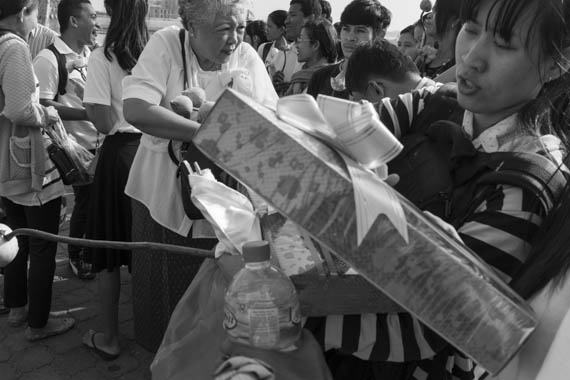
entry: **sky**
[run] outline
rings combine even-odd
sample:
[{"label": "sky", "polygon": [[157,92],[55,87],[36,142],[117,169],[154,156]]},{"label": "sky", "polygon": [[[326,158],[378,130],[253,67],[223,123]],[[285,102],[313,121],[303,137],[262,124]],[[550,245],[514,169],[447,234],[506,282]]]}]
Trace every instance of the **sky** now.
[{"label": "sky", "polygon": [[[413,24],[420,16],[421,12],[419,6],[420,0],[381,0],[381,3],[392,12],[392,22],[389,31],[398,31],[409,25]],[[255,17],[258,19],[266,20],[268,14],[273,11],[279,9],[288,10],[290,0],[253,0]],[[332,15],[334,22],[339,21],[340,15],[345,7],[351,0],[329,0],[333,10]],[[103,0],[92,0],[95,9],[103,11]]]}]

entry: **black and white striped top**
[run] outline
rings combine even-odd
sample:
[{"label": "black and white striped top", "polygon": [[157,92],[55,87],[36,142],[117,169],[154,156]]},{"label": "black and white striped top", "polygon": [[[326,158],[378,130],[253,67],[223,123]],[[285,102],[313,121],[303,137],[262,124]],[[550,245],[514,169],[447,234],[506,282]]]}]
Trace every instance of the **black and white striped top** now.
[{"label": "black and white striped top", "polygon": [[[351,354],[363,360],[399,362],[423,361],[424,365],[419,365],[414,375],[418,380],[428,377],[422,368],[450,346],[445,341],[408,313],[393,314],[372,314],[318,317],[308,319],[306,327],[311,330],[326,350],[335,348],[346,354]],[[484,200],[458,231],[463,242],[494,268],[507,281],[527,258],[531,250],[530,240],[542,221],[547,211],[538,207],[533,195],[522,189],[510,186],[496,185],[493,189],[489,189]],[[543,154],[560,164],[564,155],[560,140],[553,136],[534,137],[521,135],[515,114],[488,129],[471,141],[476,149],[490,153],[498,151],[522,151]],[[381,120],[398,138],[419,128],[417,121],[437,87],[430,87],[389,100],[385,99],[378,107]],[[448,372],[458,379],[473,379],[474,364],[459,353],[451,351],[443,361]],[[463,115],[463,130],[472,137],[472,113],[460,110]],[[446,110],[441,116],[441,120],[446,119],[451,115]]]}]

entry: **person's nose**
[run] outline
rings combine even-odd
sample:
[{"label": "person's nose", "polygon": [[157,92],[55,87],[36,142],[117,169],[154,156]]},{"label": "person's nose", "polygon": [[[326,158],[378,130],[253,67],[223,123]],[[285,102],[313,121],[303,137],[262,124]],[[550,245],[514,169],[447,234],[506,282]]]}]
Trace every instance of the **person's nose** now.
[{"label": "person's nose", "polygon": [[467,65],[471,68],[479,72],[485,71],[487,64],[487,55],[491,48],[488,44],[488,39],[483,35],[482,35],[470,44],[465,44],[460,54],[461,54],[460,58],[462,59],[463,63]]}]

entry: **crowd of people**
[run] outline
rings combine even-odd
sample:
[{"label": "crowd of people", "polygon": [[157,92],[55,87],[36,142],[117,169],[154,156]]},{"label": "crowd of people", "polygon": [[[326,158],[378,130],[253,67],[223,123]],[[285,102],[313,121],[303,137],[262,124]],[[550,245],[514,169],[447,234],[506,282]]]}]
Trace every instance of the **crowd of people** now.
[{"label": "crowd of people", "polygon": [[[559,358],[562,345],[552,344],[570,306],[566,276],[570,263],[566,230],[570,229],[570,189],[567,166],[570,69],[570,0],[437,0],[433,6],[424,0],[417,22],[402,29],[396,42],[385,39],[392,20],[402,16],[375,0],[352,0],[341,10],[339,22],[333,23],[331,4],[325,0],[289,0],[288,10],[275,10],[264,20],[249,20],[251,12],[249,0],[179,0],[180,25],[169,26],[150,35],[147,26],[148,0],[104,0],[110,22],[103,46],[97,46],[98,16],[89,0],[61,0],[58,5],[59,35],[37,23],[37,0],[0,0],[0,172],[1,220],[13,228],[31,228],[58,234],[64,184],[46,149],[51,141],[44,131],[60,121],[73,139],[96,157],[93,181],[73,185],[74,205],[70,223],[70,237],[123,241],[153,241],[213,250],[218,240],[207,220],[190,217],[183,207],[177,162],[201,124],[174,111],[170,102],[189,88],[201,87],[207,100],[214,101],[229,87],[272,108],[280,97],[306,93],[372,103],[381,120],[404,145],[404,154],[388,169],[401,178],[395,186],[484,261],[534,307],[541,323],[532,337],[497,379],[563,379],[566,363]],[[222,358],[214,354],[251,356],[255,365],[272,368],[279,379],[470,379],[492,378],[478,365],[409,313],[359,314],[307,318],[298,352],[273,353],[221,343],[219,325],[206,332],[169,328],[152,367],[154,378],[195,378],[197,373],[212,374]],[[3,309],[10,327],[26,326],[25,337],[31,342],[64,333],[74,326],[74,318],[50,316],[57,244],[32,237],[18,237],[19,251],[14,261],[2,269],[4,282]],[[136,274],[136,261],[130,251],[69,245],[69,265],[75,275],[86,281],[96,278],[104,323],[103,331],[87,330],[82,342],[108,361],[120,356],[118,312],[121,266]],[[516,161],[523,152],[546,161],[557,186],[547,182],[541,190],[550,194],[547,201],[523,182],[476,182],[497,153]],[[196,270],[185,273],[188,285],[196,274],[219,268],[225,286],[242,264],[234,255],[214,260],[190,259]],[[200,305],[178,303],[178,318],[191,318]],[[210,356],[190,357],[194,347],[211,345]]]}]

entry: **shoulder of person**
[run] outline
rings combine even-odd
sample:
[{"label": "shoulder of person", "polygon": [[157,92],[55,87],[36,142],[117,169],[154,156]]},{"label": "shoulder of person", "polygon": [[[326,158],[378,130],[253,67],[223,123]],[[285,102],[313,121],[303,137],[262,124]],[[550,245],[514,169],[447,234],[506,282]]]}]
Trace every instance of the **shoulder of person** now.
[{"label": "shoulder of person", "polygon": [[34,66],[37,65],[41,65],[50,64],[55,67],[59,66],[58,65],[57,59],[54,53],[50,50],[46,48],[43,48],[34,59]]}]

